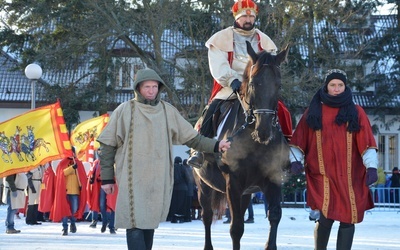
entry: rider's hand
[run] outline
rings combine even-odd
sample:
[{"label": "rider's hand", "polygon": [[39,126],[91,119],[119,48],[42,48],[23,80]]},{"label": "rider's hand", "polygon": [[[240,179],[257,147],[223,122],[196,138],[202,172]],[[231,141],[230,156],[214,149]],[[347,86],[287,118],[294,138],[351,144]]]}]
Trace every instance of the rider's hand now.
[{"label": "rider's hand", "polygon": [[234,93],[235,91],[235,93],[239,91],[241,86],[242,82],[237,79],[236,79],[232,81],[230,85],[233,91]]}]

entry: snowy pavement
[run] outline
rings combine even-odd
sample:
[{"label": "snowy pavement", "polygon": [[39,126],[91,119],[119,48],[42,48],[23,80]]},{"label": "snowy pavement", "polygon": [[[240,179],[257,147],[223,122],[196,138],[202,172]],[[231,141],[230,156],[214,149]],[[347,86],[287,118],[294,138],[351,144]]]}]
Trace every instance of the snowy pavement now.
[{"label": "snowy pavement", "polygon": [[[41,225],[30,226],[25,224],[24,218],[15,220],[16,227],[22,233],[10,235],[5,233],[4,221],[6,214],[7,206],[0,205],[0,250],[11,250],[20,249],[27,250],[36,249],[45,250],[104,249],[111,250],[126,249],[125,230],[121,229],[117,230],[117,234],[111,235],[108,230],[104,233],[100,232],[101,224],[94,229],[89,227],[90,222],[78,222],[77,227],[77,233],[66,236],[61,236],[61,223],[46,222]],[[393,211],[387,212],[377,212],[373,211],[365,214],[364,222],[356,225],[353,250],[389,250],[400,249],[400,241],[396,238],[400,237],[400,212]],[[201,221],[196,220],[188,223],[175,224],[168,222],[163,222],[155,232],[153,250],[203,250],[204,234],[204,229]],[[305,249],[313,249],[313,238],[314,222],[309,221],[307,211],[302,208],[283,208],[283,213],[278,232],[278,250]],[[245,224],[245,231],[241,242],[242,250],[263,250],[267,238],[269,225],[265,215],[263,204],[254,204],[255,224]],[[219,220],[212,227],[212,237],[215,250],[226,250],[231,249],[231,240],[229,234],[229,224],[222,224],[223,220]],[[338,222],[334,223],[328,249],[336,249],[335,245]]]}]

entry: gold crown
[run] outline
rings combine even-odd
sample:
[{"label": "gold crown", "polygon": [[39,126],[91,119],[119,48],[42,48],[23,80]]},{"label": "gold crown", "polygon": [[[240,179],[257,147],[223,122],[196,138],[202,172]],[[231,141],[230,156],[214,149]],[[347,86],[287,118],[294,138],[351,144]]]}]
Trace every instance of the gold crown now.
[{"label": "gold crown", "polygon": [[252,15],[256,16],[258,13],[258,6],[251,0],[238,0],[232,7],[232,13],[235,19],[236,19],[244,15]]}]

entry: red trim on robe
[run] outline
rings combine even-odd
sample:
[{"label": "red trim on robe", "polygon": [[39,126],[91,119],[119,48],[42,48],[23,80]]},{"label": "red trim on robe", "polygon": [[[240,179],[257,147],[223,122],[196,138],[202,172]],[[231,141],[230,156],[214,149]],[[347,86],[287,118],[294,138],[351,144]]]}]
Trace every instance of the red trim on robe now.
[{"label": "red trim on robe", "polygon": [[[211,103],[214,98],[219,91],[223,88],[222,85],[220,85],[214,78],[213,83],[213,87],[211,93],[211,95],[209,99],[209,103]],[[228,53],[228,61],[231,67],[232,67],[233,57],[233,52],[231,51],[229,52]]]}]

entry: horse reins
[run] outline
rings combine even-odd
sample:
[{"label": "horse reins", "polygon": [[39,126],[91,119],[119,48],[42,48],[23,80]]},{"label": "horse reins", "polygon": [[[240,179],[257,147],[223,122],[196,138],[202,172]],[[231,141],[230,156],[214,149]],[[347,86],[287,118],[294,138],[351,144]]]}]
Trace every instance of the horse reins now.
[{"label": "horse reins", "polygon": [[[246,110],[242,101],[240,97],[237,92],[237,94],[238,98],[237,98],[244,111],[245,117],[245,123],[233,134],[226,139],[229,141],[233,141],[233,137],[240,133],[243,130],[249,125],[255,122],[255,120],[254,111],[250,110],[252,109],[250,108]],[[252,118],[249,122],[249,117],[253,117]]]},{"label": "horse reins", "polygon": [[[259,114],[263,115],[263,114],[267,115],[270,114],[276,116],[276,111],[271,109],[254,109],[254,111],[251,107],[251,103],[248,103],[249,108],[247,109],[246,109],[244,104],[239,95],[237,94],[240,105],[241,105],[245,115],[245,122],[234,134],[229,137],[228,136],[228,141],[232,141],[233,137],[243,130],[249,125],[255,122],[255,118],[254,114]],[[250,75],[249,79],[250,77],[249,83],[253,82],[252,81],[252,75]],[[254,65],[254,63],[251,67],[250,73],[251,71],[252,73]],[[276,126],[277,123],[276,118],[273,126]],[[249,122],[249,117],[253,117],[252,118]],[[265,65],[269,65],[267,64],[262,64]]]}]

